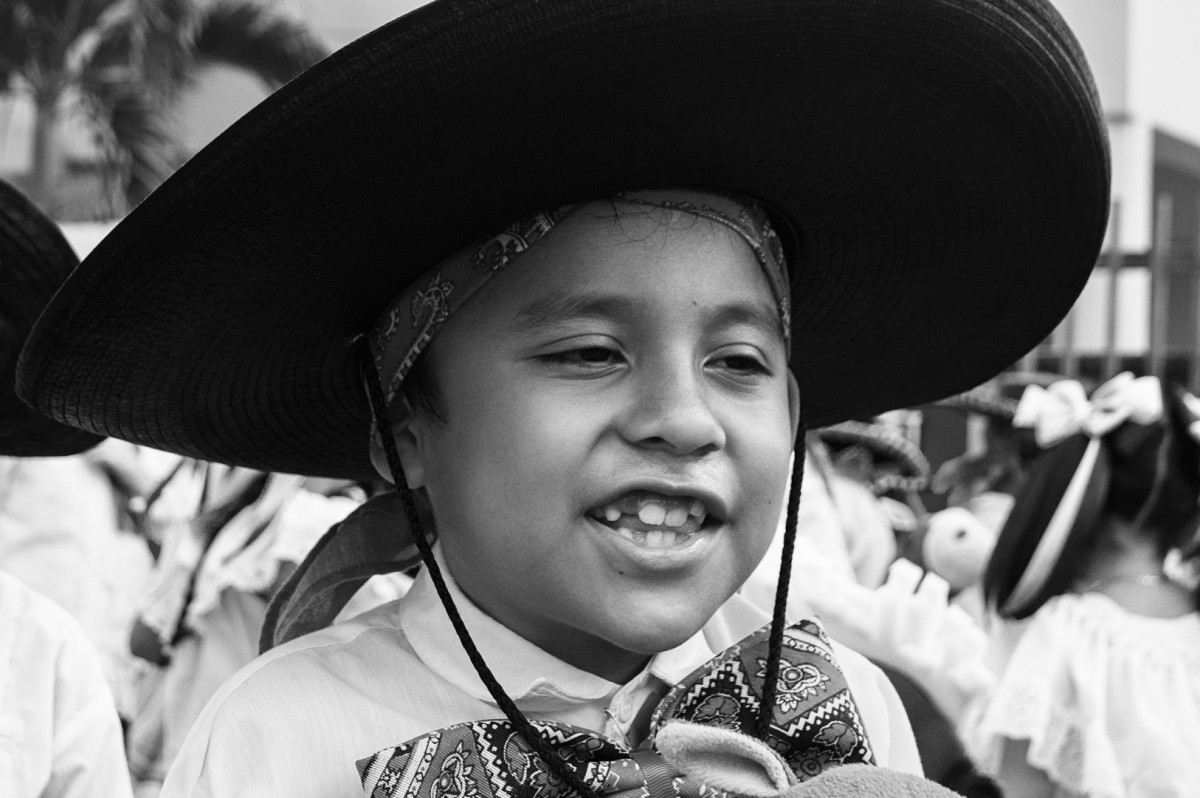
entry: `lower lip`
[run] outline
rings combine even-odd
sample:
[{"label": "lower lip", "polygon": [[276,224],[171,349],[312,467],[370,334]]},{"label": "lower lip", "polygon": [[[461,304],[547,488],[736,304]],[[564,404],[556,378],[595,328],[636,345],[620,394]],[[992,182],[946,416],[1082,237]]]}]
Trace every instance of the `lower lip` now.
[{"label": "lower lip", "polygon": [[598,532],[602,539],[622,557],[643,570],[663,572],[688,568],[703,560],[707,555],[719,530],[706,528],[699,531],[686,540],[667,547],[650,547],[622,535],[616,530],[589,517],[588,521]]}]

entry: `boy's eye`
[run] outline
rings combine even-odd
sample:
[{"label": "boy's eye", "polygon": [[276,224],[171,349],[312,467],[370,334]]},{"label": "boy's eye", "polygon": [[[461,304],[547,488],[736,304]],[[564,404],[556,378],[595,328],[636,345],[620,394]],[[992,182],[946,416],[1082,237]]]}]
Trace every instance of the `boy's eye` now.
[{"label": "boy's eye", "polygon": [[747,353],[730,353],[714,359],[713,364],[720,368],[739,375],[769,375],[773,373],[761,357]]},{"label": "boy's eye", "polygon": [[584,346],[545,355],[543,359],[549,362],[582,368],[595,369],[613,366],[623,362],[623,357],[619,351],[613,348],[604,346]]},{"label": "boy's eye", "polygon": [[573,354],[582,362],[591,363],[606,363],[611,362],[617,358],[619,354],[613,350],[601,347],[589,347],[576,350]]}]

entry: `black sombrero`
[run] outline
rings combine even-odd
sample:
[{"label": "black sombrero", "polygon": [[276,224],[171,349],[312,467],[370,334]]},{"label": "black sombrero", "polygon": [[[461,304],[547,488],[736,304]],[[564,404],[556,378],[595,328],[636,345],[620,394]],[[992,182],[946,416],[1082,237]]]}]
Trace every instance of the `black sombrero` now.
[{"label": "black sombrero", "polygon": [[78,259],[57,225],[40,211],[33,203],[6,182],[0,181],[0,299],[0,455],[21,457],[71,455],[87,450],[99,442],[101,437],[53,421],[37,413],[17,397],[14,388],[19,353],[38,316],[54,293],[78,263]]},{"label": "black sombrero", "polygon": [[793,274],[794,360],[810,423],[819,426],[937,399],[976,385],[1014,361],[1050,332],[1083,287],[1101,245],[1109,201],[1108,147],[1097,96],[1079,46],[1050,2],[1032,0],[437,0],[337,51],[263,102],[185,165],[99,245],[48,309],[25,350],[18,390],[34,406],[64,423],[196,457],[276,471],[359,478],[375,474],[368,457],[369,412],[360,377],[360,338],[407,282],[449,254],[538,209],[636,187],[724,188],[755,197],[773,210],[788,245]]}]

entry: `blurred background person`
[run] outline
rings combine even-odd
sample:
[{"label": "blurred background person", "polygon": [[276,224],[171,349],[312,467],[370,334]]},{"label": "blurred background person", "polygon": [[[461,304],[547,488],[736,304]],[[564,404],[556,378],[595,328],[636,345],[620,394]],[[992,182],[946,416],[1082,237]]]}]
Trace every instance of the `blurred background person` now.
[{"label": "blurred background person", "polygon": [[933,475],[928,489],[945,502],[946,508],[925,517],[916,534],[902,541],[901,548],[903,556],[945,579],[950,584],[952,600],[982,623],[986,614],[982,588],[983,574],[997,538],[1028,471],[1029,461],[1038,450],[1026,434],[1015,430],[1012,423],[1020,397],[1028,385],[1046,386],[1063,378],[1057,374],[1039,372],[1011,372],[1000,375],[979,387],[936,403],[961,414],[966,427],[966,451],[943,462]]},{"label": "blurred background person", "polygon": [[[16,190],[0,181],[0,354],[0,568],[0,576],[0,794],[17,798],[130,796],[130,782],[122,745],[122,731],[109,683],[92,641],[68,608],[92,622],[99,619],[88,602],[101,603],[100,612],[113,609],[92,570],[103,565],[88,559],[90,552],[104,553],[105,537],[115,532],[114,503],[102,477],[64,483],[47,480],[39,466],[60,461],[77,463],[79,470],[55,471],[56,476],[95,474],[77,455],[100,443],[99,437],[61,426],[41,417],[17,399],[13,390],[18,353],[40,310],[78,262],[57,226]],[[37,504],[37,498],[55,502],[90,500],[98,518],[74,517],[77,527],[41,524],[51,513]],[[66,609],[24,583],[24,578],[53,590]],[[57,488],[31,496],[26,485]],[[94,623],[89,632],[104,639],[104,625]]]},{"label": "blurred background person", "polygon": [[[259,653],[260,636],[269,601],[329,529],[358,507],[373,487],[344,481],[275,474],[192,460],[172,478],[172,501],[161,502],[162,511],[150,515],[162,538],[162,551],[140,605],[140,611],[129,637],[131,650],[144,663],[139,709],[127,735],[129,760],[138,795],[154,795],[195,719],[218,688]],[[329,622],[333,622],[402,596],[412,581],[402,573],[372,578]]]},{"label": "blurred background person", "polygon": [[837,527],[856,581],[868,587],[878,587],[885,579],[888,568],[897,555],[897,533],[913,533],[923,512],[919,492],[927,486],[930,474],[929,463],[917,444],[908,437],[905,428],[911,417],[911,411],[895,411],[867,421],[848,421],[817,430],[808,440],[812,469],[805,477],[815,477],[808,484],[818,483],[820,491],[828,495],[837,516]]},{"label": "blurred background person", "polygon": [[1200,775],[1196,744],[1200,737],[1200,539],[1196,536],[1200,514],[1200,400],[1180,388],[1125,373],[1102,385],[1089,399],[1080,382],[1066,381],[1026,390],[1012,423],[1032,435],[1042,450],[1031,465],[989,561],[984,584],[988,606],[1000,619],[993,631],[999,685],[975,707],[965,724],[975,753],[1012,795],[1102,798],[1133,796],[1195,797]]}]

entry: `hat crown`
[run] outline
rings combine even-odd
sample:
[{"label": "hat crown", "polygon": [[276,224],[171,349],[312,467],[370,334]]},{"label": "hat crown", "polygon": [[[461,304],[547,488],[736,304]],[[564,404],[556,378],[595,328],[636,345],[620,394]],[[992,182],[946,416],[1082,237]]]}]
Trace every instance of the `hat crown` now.
[{"label": "hat crown", "polygon": [[25,347],[19,389],[26,400],[59,421],[189,455],[270,470],[363,478],[374,474],[364,444],[371,420],[360,378],[359,344],[387,303],[417,276],[461,247],[533,211],[649,185],[736,191],[764,204],[785,241],[792,270],[793,364],[811,425],[821,426],[933,400],[977,384],[1013,362],[1051,332],[1085,284],[1101,246],[1109,205],[1108,143],[1094,87],[1080,48],[1053,6],[1042,0],[716,0],[437,0],[343,48],[276,92],[194,157],[101,242],[51,305]]}]

